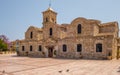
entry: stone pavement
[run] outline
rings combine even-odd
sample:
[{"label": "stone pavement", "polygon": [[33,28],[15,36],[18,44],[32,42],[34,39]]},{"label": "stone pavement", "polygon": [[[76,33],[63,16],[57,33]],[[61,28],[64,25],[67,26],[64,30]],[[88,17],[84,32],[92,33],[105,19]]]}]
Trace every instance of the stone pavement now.
[{"label": "stone pavement", "polygon": [[[14,54],[9,54],[5,55],[0,55],[0,75],[116,75],[120,75],[120,60],[112,59],[114,60],[93,60],[77,59],[63,59],[47,58],[40,58],[24,57],[18,57]],[[4,71],[4,74],[3,73]]]}]

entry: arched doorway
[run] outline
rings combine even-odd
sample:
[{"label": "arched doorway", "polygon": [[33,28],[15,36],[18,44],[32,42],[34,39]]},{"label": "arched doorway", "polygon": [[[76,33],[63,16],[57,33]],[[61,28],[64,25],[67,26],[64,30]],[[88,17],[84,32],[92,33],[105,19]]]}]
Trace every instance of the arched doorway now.
[{"label": "arched doorway", "polygon": [[46,42],[44,43],[45,47],[47,50],[47,57],[54,57],[54,53],[55,47],[57,43],[57,39],[56,41],[54,38],[50,38],[44,41]]},{"label": "arched doorway", "polygon": [[53,57],[53,47],[49,47],[48,50],[48,57]]}]

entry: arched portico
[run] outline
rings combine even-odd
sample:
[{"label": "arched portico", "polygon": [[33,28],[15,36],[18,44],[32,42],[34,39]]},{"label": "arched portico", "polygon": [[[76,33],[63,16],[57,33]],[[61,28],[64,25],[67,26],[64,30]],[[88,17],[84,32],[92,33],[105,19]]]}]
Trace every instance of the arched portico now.
[{"label": "arched portico", "polygon": [[47,50],[47,56],[50,57],[54,57],[54,53],[57,41],[51,38],[50,38],[46,40],[44,44],[44,45]]}]

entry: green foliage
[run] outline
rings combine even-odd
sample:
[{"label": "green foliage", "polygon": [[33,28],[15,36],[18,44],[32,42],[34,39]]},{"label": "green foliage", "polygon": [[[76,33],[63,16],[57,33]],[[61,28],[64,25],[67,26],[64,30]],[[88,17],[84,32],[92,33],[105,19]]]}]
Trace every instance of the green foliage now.
[{"label": "green foliage", "polygon": [[56,49],[54,52],[54,55],[56,55]]},{"label": "green foliage", "polygon": [[7,45],[4,41],[0,39],[0,51],[7,51]]}]

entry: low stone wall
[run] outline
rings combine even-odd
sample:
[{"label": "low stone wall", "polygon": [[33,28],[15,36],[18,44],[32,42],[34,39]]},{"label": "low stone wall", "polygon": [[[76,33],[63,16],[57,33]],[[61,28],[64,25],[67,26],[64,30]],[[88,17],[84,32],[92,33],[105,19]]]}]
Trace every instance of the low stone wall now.
[{"label": "low stone wall", "polygon": [[15,51],[6,51],[4,52],[0,52],[0,54],[13,54],[17,52]]}]

